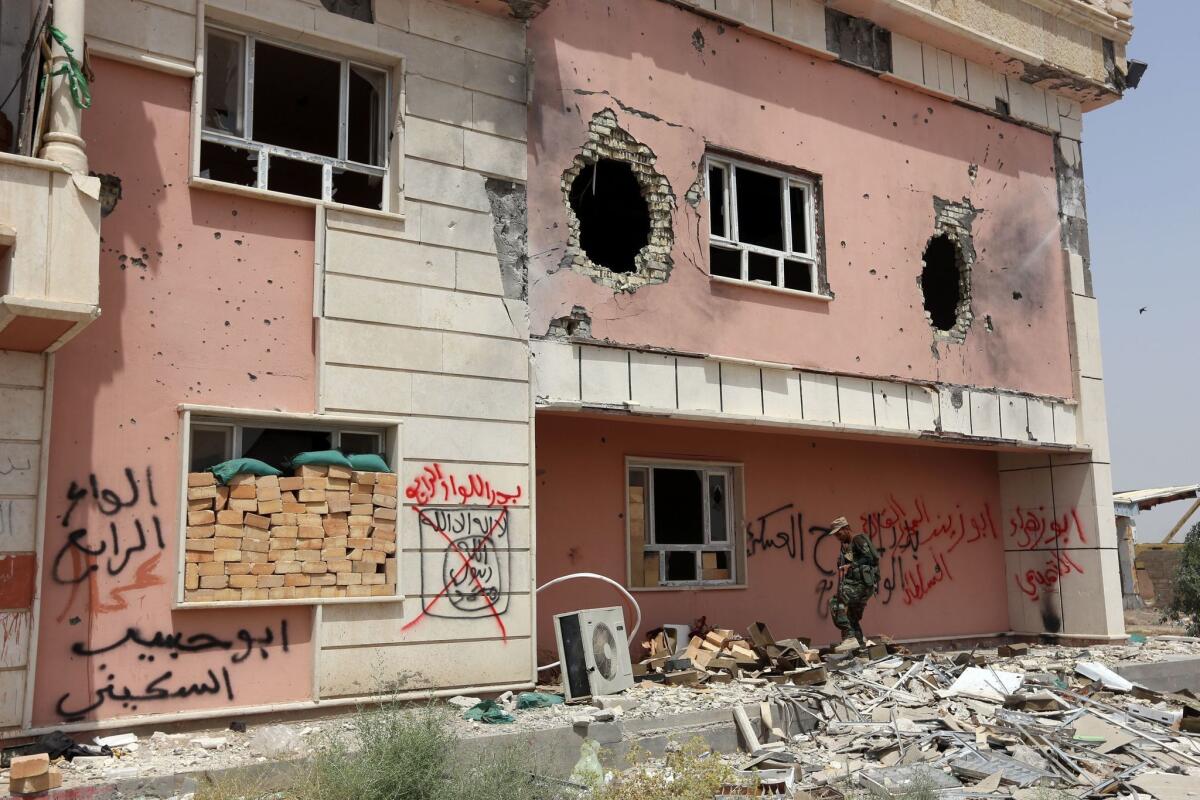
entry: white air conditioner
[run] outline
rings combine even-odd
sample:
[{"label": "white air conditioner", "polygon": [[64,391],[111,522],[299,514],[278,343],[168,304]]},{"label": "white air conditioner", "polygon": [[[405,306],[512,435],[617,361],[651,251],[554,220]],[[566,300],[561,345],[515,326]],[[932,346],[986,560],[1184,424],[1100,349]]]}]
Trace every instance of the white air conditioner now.
[{"label": "white air conditioner", "polygon": [[583,610],[554,616],[554,623],[566,702],[582,701],[592,696],[618,693],[633,686],[633,677],[623,613],[620,607]]}]

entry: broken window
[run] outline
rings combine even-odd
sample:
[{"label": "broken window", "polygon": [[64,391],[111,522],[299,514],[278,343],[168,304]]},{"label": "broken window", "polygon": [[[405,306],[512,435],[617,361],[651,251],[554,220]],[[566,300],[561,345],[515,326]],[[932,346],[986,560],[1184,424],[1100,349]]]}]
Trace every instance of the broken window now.
[{"label": "broken window", "polygon": [[632,465],[628,468],[627,487],[631,586],[643,588],[686,584],[731,583],[735,581],[735,522],[729,495],[733,484],[734,467],[665,463]]},{"label": "broken window", "polygon": [[943,233],[931,238],[924,252],[921,286],[924,297],[924,308],[933,327],[944,332],[952,331],[960,322],[959,316],[963,305],[963,267],[961,253],[955,241],[948,235]]},{"label": "broken window", "polygon": [[321,4],[330,12],[368,23],[373,23],[373,13],[371,0],[321,0]]},{"label": "broken window", "polygon": [[387,117],[388,75],[385,70],[232,31],[208,27],[206,34],[200,168],[202,178],[372,209],[384,209],[388,138]]},{"label": "broken window", "polygon": [[811,179],[717,157],[709,156],[706,169],[710,219],[710,274],[716,279],[733,280],[805,293],[817,292],[817,252],[815,230],[815,184]]},{"label": "broken window", "polygon": [[236,457],[254,458],[283,470],[292,457],[302,452],[336,449],[345,454],[383,454],[386,437],[382,430],[348,430],[323,426],[291,425],[287,427],[269,427],[257,424],[205,419],[196,422],[191,426],[189,472],[199,472]]},{"label": "broken window", "polygon": [[648,244],[650,235],[650,214],[638,181],[629,163],[606,158],[582,166],[570,187],[569,201],[578,221],[580,246],[592,262],[615,272],[627,273],[636,270],[635,259],[639,251]]}]

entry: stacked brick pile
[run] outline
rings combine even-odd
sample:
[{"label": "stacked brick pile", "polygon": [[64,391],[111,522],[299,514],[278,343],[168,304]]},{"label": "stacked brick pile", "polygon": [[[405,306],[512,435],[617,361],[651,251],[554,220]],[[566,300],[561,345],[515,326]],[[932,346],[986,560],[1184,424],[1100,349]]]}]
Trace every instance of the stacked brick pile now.
[{"label": "stacked brick pile", "polygon": [[397,475],[387,473],[357,472],[338,466],[301,466],[293,477],[237,475],[225,486],[218,486],[213,473],[190,473],[188,477],[184,591],[185,602],[389,596],[395,594],[398,492]]}]

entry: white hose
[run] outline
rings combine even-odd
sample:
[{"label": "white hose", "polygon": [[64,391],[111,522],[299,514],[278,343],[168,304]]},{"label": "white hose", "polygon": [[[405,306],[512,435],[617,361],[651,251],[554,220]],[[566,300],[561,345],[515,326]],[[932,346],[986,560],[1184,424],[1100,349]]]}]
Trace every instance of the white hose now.
[{"label": "white hose", "polygon": [[[630,602],[634,607],[636,618],[635,623],[629,630],[627,645],[632,645],[642,620],[640,607],[635,598],[619,583],[606,576],[594,573],[583,572],[570,574],[556,578],[535,589],[535,595],[545,589],[559,583],[574,579],[588,578],[603,581],[617,588]],[[554,662],[537,668],[538,673],[559,666],[560,661]]]}]

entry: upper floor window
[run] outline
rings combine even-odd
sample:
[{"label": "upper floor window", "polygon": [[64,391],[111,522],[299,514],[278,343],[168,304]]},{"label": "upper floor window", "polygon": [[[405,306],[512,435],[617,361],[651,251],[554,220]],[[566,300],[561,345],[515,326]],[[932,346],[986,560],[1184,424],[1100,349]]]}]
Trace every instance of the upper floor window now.
[{"label": "upper floor window", "polygon": [[818,262],[816,236],[815,185],[811,179],[721,157],[707,156],[707,189],[710,206],[710,274],[717,279],[734,280],[807,293],[818,293]]},{"label": "upper floor window", "polygon": [[275,426],[260,422],[213,418],[194,418],[190,429],[189,472],[202,472],[215,465],[234,458],[254,458],[283,470],[292,457],[303,452],[337,449],[346,455],[385,453],[386,433],[383,429],[334,427],[330,426],[283,422]]},{"label": "upper floor window", "polygon": [[200,177],[230,183],[373,209],[384,209],[388,143],[387,112],[389,73],[376,67],[265,40],[246,34],[211,27],[206,30],[203,113],[200,149]]}]

